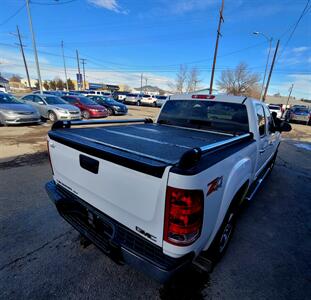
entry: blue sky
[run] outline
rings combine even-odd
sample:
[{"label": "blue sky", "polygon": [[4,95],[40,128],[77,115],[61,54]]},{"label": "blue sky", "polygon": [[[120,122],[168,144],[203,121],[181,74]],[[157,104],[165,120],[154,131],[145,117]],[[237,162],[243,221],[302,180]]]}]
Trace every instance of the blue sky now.
[{"label": "blue sky", "polygon": [[[187,64],[189,68],[196,67],[200,70],[201,87],[208,86],[215,42],[220,0],[50,0],[31,0],[31,9],[39,53],[39,58],[43,79],[51,79],[57,76],[63,77],[60,42],[64,40],[66,60],[70,75],[73,79],[76,72],[75,49],[79,49],[80,57],[87,59],[86,72],[88,82],[125,83],[135,87],[140,86],[140,74],[143,73],[149,84],[165,88],[173,81],[180,64]],[[259,31],[274,39],[273,46],[280,37],[281,45],[269,92],[287,94],[291,83],[295,84],[293,94],[298,97],[311,98],[311,15],[310,10],[305,14],[287,45],[286,44],[295,23],[308,1],[304,0],[234,0],[226,0],[224,12],[225,21],[222,27],[222,36],[219,46],[216,75],[216,80],[224,69],[233,68],[240,62],[246,62],[252,71],[263,75],[269,46],[264,36],[253,36],[252,31]],[[16,37],[10,33],[15,31],[18,24],[26,46],[26,56],[30,69],[31,77],[36,78],[30,33],[26,10],[23,6],[25,0],[1,0],[0,21],[0,71],[25,75],[19,51],[16,45]],[[22,8],[17,15],[9,19],[19,8]]]}]

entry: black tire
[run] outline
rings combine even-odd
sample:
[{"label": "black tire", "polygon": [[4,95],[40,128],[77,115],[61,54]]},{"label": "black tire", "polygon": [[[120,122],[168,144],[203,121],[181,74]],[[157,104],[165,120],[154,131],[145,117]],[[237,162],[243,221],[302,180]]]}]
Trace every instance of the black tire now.
[{"label": "black tire", "polygon": [[52,123],[53,121],[53,123],[57,121],[57,117],[55,113],[52,111],[51,110],[48,114],[48,118]]},{"label": "black tire", "polygon": [[157,107],[157,103],[155,101],[153,104],[153,107]]},{"label": "black tire", "polygon": [[242,205],[247,191],[248,183],[246,183],[238,192],[235,196],[231,203],[229,207],[222,223],[211,245],[207,251],[206,250],[205,256],[213,262],[213,265],[217,263],[224,255],[234,232],[238,213],[239,209]]},{"label": "black tire", "polygon": [[107,109],[108,113],[108,116],[114,115],[114,113],[113,108],[112,110],[109,106]]},{"label": "black tire", "polygon": [[139,101],[137,101],[136,105],[139,106],[141,105],[141,102]]},{"label": "black tire", "polygon": [[84,110],[83,112],[82,110],[82,117],[85,119],[89,119],[90,117],[90,113],[88,111]]}]

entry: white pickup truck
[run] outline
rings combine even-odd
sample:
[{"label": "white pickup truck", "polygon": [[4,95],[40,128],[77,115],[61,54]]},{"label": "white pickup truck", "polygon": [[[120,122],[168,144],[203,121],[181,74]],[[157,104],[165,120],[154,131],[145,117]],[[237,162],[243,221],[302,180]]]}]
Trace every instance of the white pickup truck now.
[{"label": "white pickup truck", "polygon": [[127,263],[163,282],[167,280],[173,275],[194,265],[205,270],[222,256],[232,235],[239,206],[245,199],[250,200],[265,177],[273,167],[280,141],[280,131],[290,131],[290,124],[281,121],[274,123],[268,108],[264,103],[246,97],[198,95],[187,94],[172,96],[164,104],[155,123],[148,119],[89,121],[57,121],[48,134],[48,147],[54,179],[46,184],[46,190],[61,216],[66,220],[85,237],[118,263]]}]

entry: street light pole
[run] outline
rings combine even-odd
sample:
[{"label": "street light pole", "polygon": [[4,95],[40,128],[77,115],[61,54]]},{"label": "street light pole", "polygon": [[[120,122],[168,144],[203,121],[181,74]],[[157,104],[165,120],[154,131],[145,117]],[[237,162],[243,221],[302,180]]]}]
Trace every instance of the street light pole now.
[{"label": "street light pole", "polygon": [[40,70],[38,57],[36,44],[34,31],[33,28],[32,19],[30,9],[29,0],[26,0],[26,2],[28,17],[29,21],[30,29],[32,36],[32,42],[34,50],[35,59],[37,74],[39,83],[40,93],[43,93],[43,90],[41,76]]},{"label": "street light pole", "polygon": [[266,64],[265,69],[264,76],[260,93],[260,98],[262,101],[262,94],[264,90],[266,77],[268,67],[270,56],[272,46],[272,42],[273,38],[271,37],[269,37],[263,33],[259,32],[253,32],[253,34],[257,35],[261,35],[265,37],[268,40],[269,44],[269,49]]}]

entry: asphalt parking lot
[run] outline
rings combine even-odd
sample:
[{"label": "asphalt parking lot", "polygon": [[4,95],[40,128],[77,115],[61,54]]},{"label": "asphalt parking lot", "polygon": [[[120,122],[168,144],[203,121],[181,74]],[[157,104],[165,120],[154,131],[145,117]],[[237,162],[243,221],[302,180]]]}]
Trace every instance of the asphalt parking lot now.
[{"label": "asphalt parking lot", "polygon": [[[156,282],[128,266],[118,266],[92,245],[85,248],[80,246],[78,233],[59,216],[45,193],[44,184],[52,178],[45,148],[45,136],[51,124],[47,123],[39,126],[16,127],[0,128],[0,299],[311,299],[311,217],[311,126],[293,125],[293,131],[284,135],[275,168],[255,197],[242,211],[232,242],[225,256],[208,277],[193,271],[167,285],[162,285]],[[145,117],[155,117],[158,108],[130,107],[129,115],[121,118]]]}]

